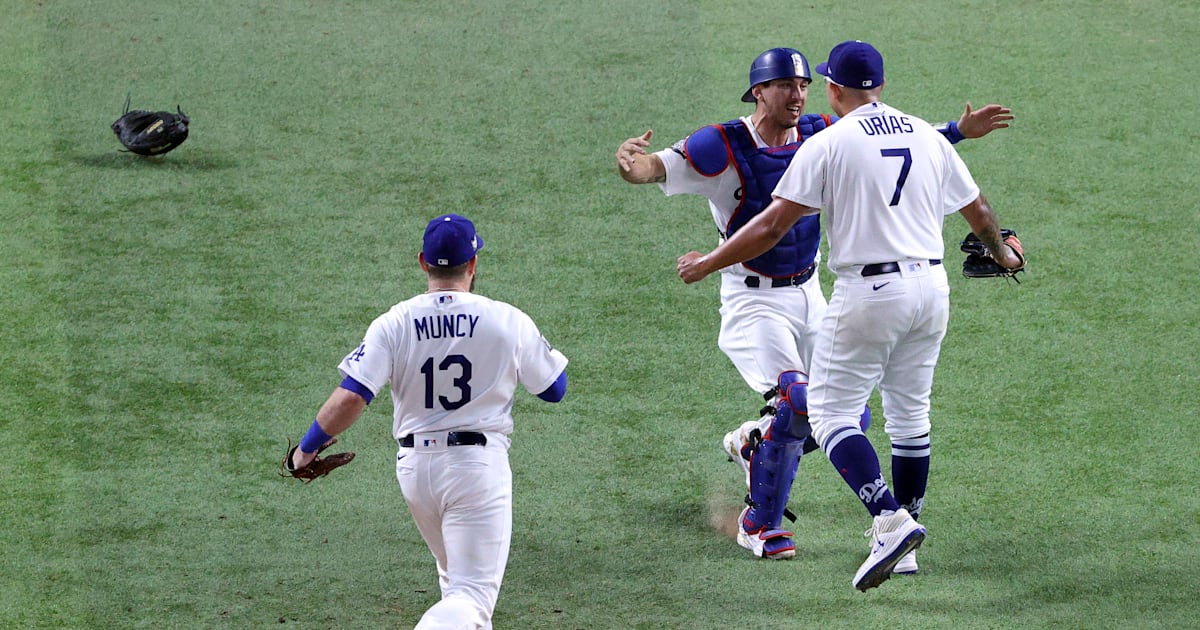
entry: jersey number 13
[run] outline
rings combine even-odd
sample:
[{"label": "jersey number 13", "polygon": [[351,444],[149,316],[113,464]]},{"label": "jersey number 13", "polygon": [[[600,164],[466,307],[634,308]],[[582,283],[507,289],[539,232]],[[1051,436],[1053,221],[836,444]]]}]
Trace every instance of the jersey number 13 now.
[{"label": "jersey number 13", "polygon": [[[472,364],[464,355],[454,354],[445,357],[436,367],[440,378],[452,378],[451,383],[459,392],[457,399],[452,400],[444,396],[437,396],[437,401],[444,410],[455,410],[467,404],[471,399],[471,388],[469,382],[472,376]],[[435,379],[434,358],[430,357],[422,364],[420,371],[425,377],[425,408],[430,409],[434,408]]]}]

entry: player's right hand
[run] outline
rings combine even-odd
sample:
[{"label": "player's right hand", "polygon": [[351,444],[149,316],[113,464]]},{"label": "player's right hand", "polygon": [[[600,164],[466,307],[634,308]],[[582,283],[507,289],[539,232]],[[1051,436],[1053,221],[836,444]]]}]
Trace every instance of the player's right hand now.
[{"label": "player's right hand", "polygon": [[644,134],[638,137],[629,138],[621,144],[616,154],[616,159],[619,167],[625,172],[630,172],[633,167],[638,155],[646,155],[646,148],[650,143],[649,141],[653,134],[653,130],[647,130]]},{"label": "player's right hand", "polygon": [[686,284],[698,282],[707,276],[709,272],[706,268],[707,257],[696,251],[691,251],[677,258],[677,270],[680,277]]}]

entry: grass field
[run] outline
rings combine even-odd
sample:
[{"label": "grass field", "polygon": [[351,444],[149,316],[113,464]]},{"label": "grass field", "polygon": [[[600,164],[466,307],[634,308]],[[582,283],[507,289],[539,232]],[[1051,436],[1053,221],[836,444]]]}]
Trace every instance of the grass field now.
[{"label": "grass field", "polygon": [[[360,459],[307,487],[275,476],[287,437],[298,438],[338,378],[335,367],[377,313],[425,287],[415,259],[424,222],[447,210],[471,215],[485,238],[478,291],[523,307],[571,361],[568,399],[553,407],[522,393],[514,410],[515,538],[494,625],[503,629],[940,628],[1200,628],[1200,443],[1193,425],[1200,408],[1200,301],[1196,297],[1200,156],[1200,4],[1181,1],[918,0],[903,3],[539,2],[282,1],[125,3],[46,0],[10,3],[0,27],[0,388],[0,517],[0,628],[409,628],[438,597],[433,561],[404,510],[391,463],[390,400],[384,395],[341,440]],[[871,40],[888,60],[887,102],[936,122],[958,117],[964,102],[1008,104],[1018,116],[1014,127],[959,147],[1005,225],[1019,230],[1031,262],[1021,284],[952,278],[953,315],[934,390],[934,457],[920,574],[859,594],[849,582],[866,549],[867,516],[820,453],[803,459],[790,507],[799,514],[796,561],[769,563],[747,557],[725,532],[741,498],[739,471],[719,453],[719,437],[760,405],[717,348],[716,279],[685,287],[674,274],[676,256],[715,244],[706,203],[622,183],[611,158],[621,140],[653,127],[656,150],[701,126],[750,112],[739,100],[750,59],[770,46],[797,46],[815,63],[844,38]],[[194,121],[188,142],[159,160],[123,154],[108,128],[130,92],[135,108],[184,109]],[[948,260],[968,227],[958,216],[947,219]],[[829,113],[821,90],[813,91],[807,110]],[[881,425],[868,434],[886,454]]]}]

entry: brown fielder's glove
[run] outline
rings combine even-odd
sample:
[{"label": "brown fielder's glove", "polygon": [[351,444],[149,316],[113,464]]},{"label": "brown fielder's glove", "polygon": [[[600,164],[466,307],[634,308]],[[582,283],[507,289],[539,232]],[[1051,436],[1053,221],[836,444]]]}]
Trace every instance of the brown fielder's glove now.
[{"label": "brown fielder's glove", "polygon": [[1021,244],[1014,230],[1002,229],[1001,234],[1002,241],[1011,247],[1022,263],[1016,268],[1008,268],[1003,266],[996,261],[984,243],[976,236],[974,232],[970,232],[960,243],[960,249],[968,255],[963,264],[963,275],[968,278],[1003,277],[1011,277],[1015,279],[1015,275],[1024,270],[1026,259]]},{"label": "brown fielder's glove", "polygon": [[333,454],[321,459],[320,453],[337,442],[335,438],[319,448],[316,455],[306,466],[299,468],[292,468],[291,465],[293,452],[298,448],[299,444],[293,447],[289,437],[288,448],[284,457],[281,461],[281,469],[280,476],[285,477],[290,476],[308,483],[315,479],[326,475],[335,469],[351,462],[356,454],[352,452],[346,452]]}]

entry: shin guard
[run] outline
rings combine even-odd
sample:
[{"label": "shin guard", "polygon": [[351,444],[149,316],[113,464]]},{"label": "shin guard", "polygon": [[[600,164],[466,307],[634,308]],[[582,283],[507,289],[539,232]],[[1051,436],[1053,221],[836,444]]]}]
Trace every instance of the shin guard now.
[{"label": "shin guard", "polygon": [[[748,500],[750,508],[746,513],[741,525],[749,531],[780,528],[804,443],[811,431],[808,421],[806,400],[807,383],[801,380],[805,375],[797,372],[786,372],[780,378],[780,399],[775,416],[767,433],[752,454],[750,468],[750,493]],[[795,411],[798,403],[799,413]]]}]

